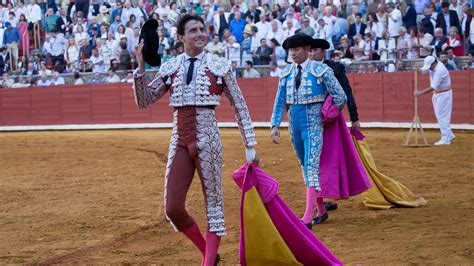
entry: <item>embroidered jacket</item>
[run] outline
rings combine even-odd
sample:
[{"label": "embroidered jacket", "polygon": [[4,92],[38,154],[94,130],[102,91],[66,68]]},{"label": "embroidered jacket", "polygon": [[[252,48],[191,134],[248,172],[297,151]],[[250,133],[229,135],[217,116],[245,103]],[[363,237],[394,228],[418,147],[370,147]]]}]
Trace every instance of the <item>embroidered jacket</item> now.
[{"label": "embroidered jacket", "polygon": [[175,58],[168,61],[161,66],[153,81],[147,84],[143,73],[139,73],[137,68],[134,73],[134,81],[133,88],[137,105],[140,108],[146,108],[157,101],[170,90],[169,105],[176,108],[184,106],[219,106],[222,92],[228,98],[234,110],[237,122],[243,138],[244,144],[247,147],[256,145],[255,136],[252,123],[246,103],[241,91],[231,71],[230,62],[224,58],[212,54],[206,53],[201,64],[197,68],[197,74],[195,79],[188,85],[186,85],[185,78],[184,54],[180,55]]},{"label": "embroidered jacket", "polygon": [[271,126],[280,126],[283,118],[284,111],[287,109],[288,105],[297,104],[304,104],[323,103],[325,100],[328,94],[332,96],[334,104],[341,110],[346,102],[346,96],[341,86],[335,77],[333,72],[327,65],[311,60],[302,71],[301,83],[299,88],[296,88],[295,79],[297,72],[296,64],[287,65],[281,74],[279,82],[277,94],[275,99],[271,122]]}]

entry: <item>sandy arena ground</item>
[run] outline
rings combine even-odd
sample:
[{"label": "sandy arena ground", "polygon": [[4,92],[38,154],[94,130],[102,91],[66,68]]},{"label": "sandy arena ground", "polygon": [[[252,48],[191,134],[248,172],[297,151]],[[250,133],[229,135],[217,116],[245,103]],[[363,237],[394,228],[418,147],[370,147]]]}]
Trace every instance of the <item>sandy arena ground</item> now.
[{"label": "sandy arena ground", "polygon": [[[0,264],[53,263],[99,264],[136,263],[167,265],[199,265],[200,257],[192,245],[180,234],[174,232],[164,219],[162,203],[164,172],[170,130],[123,130],[119,131],[32,132],[20,133],[0,133]],[[313,228],[313,232],[345,263],[370,265],[391,264],[474,264],[473,174],[474,132],[457,131],[455,143],[449,147],[407,148],[402,147],[407,130],[366,130],[367,140],[380,170],[402,182],[429,202],[429,206],[416,209],[369,210],[362,205],[359,197],[340,202],[339,210],[330,213],[330,220],[325,224]],[[259,142],[258,151],[263,159],[261,166],[280,180],[280,194],[299,216],[304,210],[304,189],[298,166],[286,129],[283,135],[283,143],[278,146],[270,143],[268,129],[259,129],[257,133]],[[230,173],[242,164],[244,154],[239,133],[234,129],[223,129],[226,220],[230,234],[223,239],[220,252],[224,265],[238,265],[239,205],[240,191],[231,179]],[[203,201],[199,182],[196,177],[188,197],[189,210],[204,228]],[[432,143],[439,137],[438,131],[427,131],[428,140]]]}]

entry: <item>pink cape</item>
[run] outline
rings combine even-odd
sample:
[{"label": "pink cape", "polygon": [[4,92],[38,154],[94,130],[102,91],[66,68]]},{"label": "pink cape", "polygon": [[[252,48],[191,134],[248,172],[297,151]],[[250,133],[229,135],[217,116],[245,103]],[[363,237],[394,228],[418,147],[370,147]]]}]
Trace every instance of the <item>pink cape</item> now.
[{"label": "pink cape", "polygon": [[323,140],[323,146],[320,161],[320,183],[321,189],[320,196],[326,198],[342,199],[359,194],[372,187],[368,176],[356,150],[342,113],[340,113],[338,117],[333,121],[324,125]]},{"label": "pink cape", "polygon": [[[278,254],[278,248],[275,246],[284,246],[290,249],[290,256],[298,262],[304,265],[343,265],[331,252],[300,220],[285,203],[277,193],[279,185],[275,179],[255,165],[246,164],[232,173],[235,183],[242,189],[241,206],[240,211],[241,215],[240,260],[241,265],[253,264],[264,265],[277,265],[282,263],[288,265],[288,262],[277,261],[277,256],[271,254]],[[257,225],[262,219],[268,219],[268,215],[272,223],[268,227],[272,227],[277,228],[270,234],[259,235],[258,232],[269,228],[259,228],[256,234],[248,235],[249,229]],[[256,206],[263,203],[264,206],[263,211],[253,212],[250,210],[244,210],[244,206]],[[246,245],[255,247],[255,243],[261,252],[246,254]],[[253,204],[245,201],[258,201],[261,203]],[[283,239],[284,243],[279,243],[274,239]],[[244,214],[249,214],[253,220],[249,220],[249,217],[244,217]],[[257,191],[258,198],[251,196],[255,194],[255,187]],[[245,238],[246,231],[248,238]],[[245,224],[246,221],[251,224]]]}]

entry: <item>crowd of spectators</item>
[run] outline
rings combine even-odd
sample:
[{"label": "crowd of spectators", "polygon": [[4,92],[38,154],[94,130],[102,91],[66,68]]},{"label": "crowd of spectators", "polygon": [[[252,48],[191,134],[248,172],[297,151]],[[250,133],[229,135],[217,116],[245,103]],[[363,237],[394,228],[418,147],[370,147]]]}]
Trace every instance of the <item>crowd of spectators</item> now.
[{"label": "crowd of spectators", "polygon": [[[456,64],[456,57],[474,54],[474,12],[468,0],[273,0],[149,0],[71,0],[58,3],[54,0],[21,0],[13,1],[7,0],[0,3],[0,73],[3,77],[1,87],[20,87],[35,84],[43,86],[65,83],[60,74],[74,73],[74,84],[110,82],[128,82],[132,81],[131,72],[136,66],[136,53],[141,25],[150,18],[158,20],[158,32],[160,43],[158,51],[164,62],[183,52],[183,44],[177,39],[176,24],[182,14],[188,13],[201,16],[204,20],[209,33],[209,42],[205,50],[225,57],[232,61],[235,75],[245,77],[259,77],[260,73],[253,67],[257,65],[270,66],[270,76],[277,76],[281,67],[288,63],[287,53],[281,46],[285,39],[299,32],[318,38],[326,39],[331,46],[326,55],[345,64],[376,59],[383,64],[368,63],[360,65],[358,72],[402,71],[403,60],[423,58],[429,55],[435,55],[452,70],[473,66],[472,59],[468,66]],[[80,76],[85,72],[94,72],[85,80]],[[122,78],[116,72],[126,73]],[[38,44],[34,39],[37,35],[40,40]],[[237,71],[237,67],[243,67],[243,71]]]}]

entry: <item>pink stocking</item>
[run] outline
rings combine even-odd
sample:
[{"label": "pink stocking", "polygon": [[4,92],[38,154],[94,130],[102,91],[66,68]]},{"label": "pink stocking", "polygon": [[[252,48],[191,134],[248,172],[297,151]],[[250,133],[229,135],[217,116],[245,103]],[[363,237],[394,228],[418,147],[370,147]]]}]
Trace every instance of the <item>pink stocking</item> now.
[{"label": "pink stocking", "polygon": [[194,225],[190,228],[184,231],[183,234],[190,239],[199,250],[202,254],[203,258],[205,256],[206,244],[206,242],[200,231],[200,230],[197,224],[195,222]]},{"label": "pink stocking", "polygon": [[212,266],[214,265],[221,238],[215,233],[207,232],[206,235],[206,248],[204,265],[207,266]]},{"label": "pink stocking", "polygon": [[324,215],[324,214],[326,211],[323,198],[319,197],[318,196],[316,200],[317,208],[317,215],[318,217]]},{"label": "pink stocking", "polygon": [[309,223],[312,221],[313,217],[314,204],[316,199],[316,191],[314,187],[308,187],[306,190],[306,210],[302,219],[303,222],[305,223]]}]

